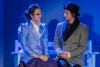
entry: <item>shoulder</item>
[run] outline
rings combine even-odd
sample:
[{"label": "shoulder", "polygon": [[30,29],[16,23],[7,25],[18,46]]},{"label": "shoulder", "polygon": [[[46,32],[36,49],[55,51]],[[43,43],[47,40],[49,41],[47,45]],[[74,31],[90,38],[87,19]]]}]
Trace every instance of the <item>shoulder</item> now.
[{"label": "shoulder", "polygon": [[66,24],[66,21],[63,21],[59,23],[58,22],[57,27],[58,27],[62,26],[65,22]]},{"label": "shoulder", "polygon": [[27,22],[25,23],[20,23],[21,28],[22,27],[24,27],[28,26],[28,23]]},{"label": "shoulder", "polygon": [[87,33],[89,29],[87,25],[83,23],[80,23],[80,27],[81,31],[87,31]]},{"label": "shoulder", "polygon": [[88,29],[88,26],[85,24],[80,22],[80,26],[81,28],[85,28]]},{"label": "shoulder", "polygon": [[20,23],[18,30],[19,31],[26,29],[28,25],[27,21],[26,23]]}]

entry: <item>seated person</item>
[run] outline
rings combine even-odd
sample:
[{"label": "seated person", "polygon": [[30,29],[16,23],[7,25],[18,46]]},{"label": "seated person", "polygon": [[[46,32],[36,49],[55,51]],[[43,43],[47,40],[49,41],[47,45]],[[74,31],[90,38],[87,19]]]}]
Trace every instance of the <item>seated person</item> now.
[{"label": "seated person", "polygon": [[84,53],[86,49],[88,36],[88,27],[84,24],[80,22],[78,18],[79,14],[78,12],[79,10],[79,6],[78,6],[75,4],[68,2],[70,3],[67,3],[64,7],[64,16],[66,20],[64,22],[58,23],[57,28],[56,26],[55,36],[54,40],[55,46],[56,51],[59,58],[57,62],[59,67],[70,67],[72,65],[75,67],[84,67]]},{"label": "seated person", "polygon": [[25,12],[25,17],[27,18],[27,22],[25,23],[21,23],[18,30],[18,38],[24,53],[23,54],[24,59],[23,60],[19,65],[18,67],[57,67],[57,65],[56,61],[49,57],[48,50],[47,44],[48,46],[48,40],[47,31],[45,27],[40,21],[42,15],[41,14],[41,10],[38,4],[33,4],[29,6],[29,7]]}]

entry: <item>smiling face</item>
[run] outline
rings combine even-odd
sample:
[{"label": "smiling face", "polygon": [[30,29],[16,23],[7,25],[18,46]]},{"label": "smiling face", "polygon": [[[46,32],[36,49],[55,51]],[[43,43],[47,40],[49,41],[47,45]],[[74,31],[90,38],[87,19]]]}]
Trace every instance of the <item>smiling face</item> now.
[{"label": "smiling face", "polygon": [[41,19],[42,14],[41,16],[41,11],[38,7],[37,9],[35,9],[33,14],[30,14],[31,20],[36,20],[34,21],[39,22]]}]

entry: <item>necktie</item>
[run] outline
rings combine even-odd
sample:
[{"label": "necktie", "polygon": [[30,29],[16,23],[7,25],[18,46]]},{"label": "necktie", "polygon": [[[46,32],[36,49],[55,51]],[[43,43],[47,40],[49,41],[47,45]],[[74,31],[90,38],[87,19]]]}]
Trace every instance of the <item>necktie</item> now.
[{"label": "necktie", "polygon": [[71,23],[68,23],[68,31],[70,29],[71,25]]}]

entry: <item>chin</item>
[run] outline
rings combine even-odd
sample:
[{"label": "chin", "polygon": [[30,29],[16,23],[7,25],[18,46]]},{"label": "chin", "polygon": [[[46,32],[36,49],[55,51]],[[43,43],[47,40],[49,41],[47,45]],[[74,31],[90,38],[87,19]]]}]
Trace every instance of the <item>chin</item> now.
[{"label": "chin", "polygon": [[40,22],[40,20],[37,20],[37,22]]},{"label": "chin", "polygon": [[70,19],[66,18],[64,19],[68,20]]},{"label": "chin", "polygon": [[66,20],[70,20],[68,19],[66,18]]}]

